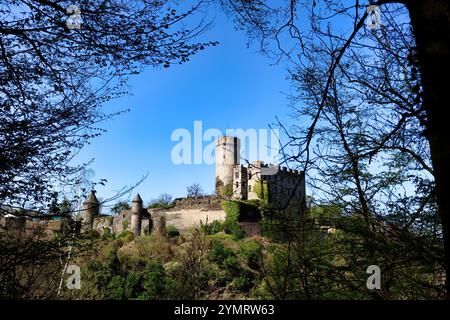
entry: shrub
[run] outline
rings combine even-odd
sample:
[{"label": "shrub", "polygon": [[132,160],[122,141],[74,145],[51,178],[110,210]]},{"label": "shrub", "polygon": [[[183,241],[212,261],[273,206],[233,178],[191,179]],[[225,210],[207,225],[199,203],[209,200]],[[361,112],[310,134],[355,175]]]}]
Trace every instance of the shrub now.
[{"label": "shrub", "polygon": [[180,236],[180,232],[179,231],[176,227],[172,225],[168,225],[167,227],[166,225],[166,234],[168,238],[172,238]]},{"label": "shrub", "polygon": [[223,261],[222,266],[226,268],[226,269],[230,274],[234,276],[238,275],[240,271],[238,259],[234,254],[229,256]]},{"label": "shrub", "polygon": [[104,227],[101,237],[102,240],[113,240],[114,238],[114,234],[112,233],[110,228],[106,227],[105,229]]},{"label": "shrub", "polygon": [[268,188],[267,181],[265,181],[261,183],[263,184],[257,183],[255,184],[253,188],[253,190],[256,194],[260,200],[264,201],[266,204],[268,201]]},{"label": "shrub", "polygon": [[167,277],[163,266],[158,262],[154,261],[150,261],[147,265],[145,271],[145,279],[143,285],[145,291],[139,295],[139,299],[146,300],[150,300],[163,299],[165,298]]},{"label": "shrub", "polygon": [[259,270],[261,257],[261,248],[257,242],[253,240],[248,240],[250,241],[244,241],[241,246],[241,250],[243,255],[246,259],[248,261],[246,261],[249,267],[254,270]]},{"label": "shrub", "polygon": [[126,202],[122,201],[115,204],[111,209],[112,212],[117,215],[121,213],[126,210],[128,210],[130,209],[130,205]]},{"label": "shrub", "polygon": [[225,228],[225,223],[223,223],[217,220],[214,220],[213,222],[207,225],[203,224],[203,222],[201,222],[200,228],[202,232],[204,232],[209,235],[212,235],[220,232],[224,230]]},{"label": "shrub", "polygon": [[233,195],[233,185],[231,184],[229,184],[227,185],[222,188],[222,192],[221,192],[224,197],[226,197],[231,198]]},{"label": "shrub", "polygon": [[123,231],[119,234],[116,237],[116,239],[123,241],[124,243],[132,241],[134,238],[134,234],[130,231],[126,230],[124,231]]},{"label": "shrub", "polygon": [[219,241],[213,241],[209,253],[211,260],[219,264],[221,264],[227,257],[235,255],[231,249],[227,248]]},{"label": "shrub", "polygon": [[261,219],[261,208],[265,205],[259,200],[235,201],[225,201],[225,200],[221,202],[222,207],[227,214],[230,215],[230,219],[234,219],[236,221],[257,221]]},{"label": "shrub", "polygon": [[120,300],[136,298],[138,294],[141,290],[141,276],[137,273],[131,272],[124,276],[119,275],[113,276],[107,287],[109,294],[111,299],[115,299]]},{"label": "shrub", "polygon": [[128,220],[124,220],[123,219],[122,224],[123,231],[127,230],[129,226],[129,222]]},{"label": "shrub", "polygon": [[169,204],[165,204],[156,202],[154,203],[150,203],[152,204],[148,205],[148,209],[159,209],[157,208],[166,209],[170,209],[174,207],[176,205],[173,203]]},{"label": "shrub", "polygon": [[253,287],[254,283],[254,274],[248,270],[242,270],[237,278],[235,278],[233,282],[233,286],[236,291],[243,292],[247,292]]},{"label": "shrub", "polygon": [[213,241],[211,249],[209,251],[209,256],[212,261],[217,263],[220,266],[225,268],[233,275],[237,274],[239,267],[239,263],[237,258],[234,252],[230,248],[226,248],[221,242],[217,241]]},{"label": "shrub", "polygon": [[238,220],[239,216],[240,206],[239,202],[235,201],[222,201],[221,205],[224,210],[226,214],[226,217],[223,225],[225,233],[234,235],[239,233],[240,227],[238,224]]}]

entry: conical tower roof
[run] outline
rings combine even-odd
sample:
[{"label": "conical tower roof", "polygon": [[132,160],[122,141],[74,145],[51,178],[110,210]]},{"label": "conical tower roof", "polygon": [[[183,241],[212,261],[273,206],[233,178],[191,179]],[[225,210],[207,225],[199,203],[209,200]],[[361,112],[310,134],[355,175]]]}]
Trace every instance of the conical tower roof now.
[{"label": "conical tower roof", "polygon": [[143,202],[139,194],[139,192],[132,201],[133,202],[141,202],[142,203]]},{"label": "conical tower roof", "polygon": [[85,203],[97,204],[99,203],[98,200],[95,195],[95,191],[93,190],[92,190],[89,195],[84,202]]}]

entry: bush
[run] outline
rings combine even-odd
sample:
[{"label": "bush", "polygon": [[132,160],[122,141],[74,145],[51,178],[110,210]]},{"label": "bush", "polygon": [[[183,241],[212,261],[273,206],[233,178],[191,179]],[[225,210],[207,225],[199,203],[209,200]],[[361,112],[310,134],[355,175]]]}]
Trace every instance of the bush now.
[{"label": "bush", "polygon": [[123,231],[126,231],[128,229],[129,225],[129,221],[128,220],[124,220],[123,219],[122,224]]},{"label": "bush", "polygon": [[145,291],[139,295],[139,299],[147,300],[165,299],[167,278],[163,266],[158,262],[154,261],[150,261],[147,265],[145,271],[145,278],[143,286]]},{"label": "bush", "polygon": [[213,241],[211,249],[209,251],[209,256],[212,261],[216,263],[220,266],[225,268],[230,274],[234,275],[238,273],[239,269],[239,263],[237,258],[234,252],[230,248],[226,248],[221,242],[217,241]]},{"label": "bush", "polygon": [[102,240],[113,240],[114,238],[114,234],[112,233],[110,228],[106,227],[105,229],[104,227],[101,237]]},{"label": "bush", "polygon": [[243,292],[247,292],[253,287],[254,283],[254,278],[255,278],[253,273],[247,270],[242,270],[237,278],[235,278],[233,282],[233,286],[236,291]]},{"label": "bush", "polygon": [[240,209],[240,203],[236,201],[222,201],[221,205],[224,210],[226,214],[226,216],[225,220],[223,224],[225,233],[239,236],[240,230],[241,230],[239,224],[238,226],[238,221]]},{"label": "bush", "polygon": [[222,266],[225,267],[228,272],[233,276],[234,276],[238,275],[240,271],[238,259],[234,254],[229,256],[223,261]]},{"label": "bush", "polygon": [[125,243],[128,242],[132,241],[134,239],[134,235],[131,231],[125,230],[116,236],[116,239],[121,240]]},{"label": "bush", "polygon": [[261,258],[261,248],[257,242],[252,240],[248,240],[250,241],[244,241],[241,246],[241,250],[243,255],[246,259],[249,267],[254,270],[259,270]]},{"label": "bush", "polygon": [[234,256],[234,252],[230,249],[225,247],[221,242],[217,241],[213,241],[212,244],[211,248],[209,252],[210,259],[214,262],[218,263],[219,265],[223,265],[224,260],[230,256]]},{"label": "bush", "polygon": [[224,196],[230,198],[233,196],[233,186],[234,185],[230,184],[225,186],[222,188],[222,196]]},{"label": "bush", "polygon": [[222,207],[231,221],[239,222],[244,221],[259,221],[261,218],[261,207],[263,207],[263,203],[259,200],[249,200],[245,201],[222,201]]},{"label": "bush", "polygon": [[258,183],[255,184],[253,190],[255,192],[259,199],[266,203],[268,202],[268,186],[267,181],[264,181],[262,184]]},{"label": "bush", "polygon": [[207,225],[203,224],[203,222],[201,222],[200,228],[202,232],[204,232],[209,235],[212,235],[220,232],[224,230],[225,228],[225,223],[223,223],[217,220],[214,220],[213,222]]},{"label": "bush", "polygon": [[136,298],[138,294],[141,290],[141,276],[137,273],[131,272],[124,276],[117,275],[112,278],[107,287],[109,294],[111,299],[115,299],[120,300]]},{"label": "bush", "polygon": [[159,209],[157,208],[164,209],[170,209],[174,207],[176,205],[173,203],[169,204],[165,204],[156,202],[149,205],[148,204],[148,209]]},{"label": "bush", "polygon": [[176,227],[172,225],[168,225],[167,227],[166,225],[166,234],[168,238],[172,238],[180,236],[180,232],[179,231]]}]

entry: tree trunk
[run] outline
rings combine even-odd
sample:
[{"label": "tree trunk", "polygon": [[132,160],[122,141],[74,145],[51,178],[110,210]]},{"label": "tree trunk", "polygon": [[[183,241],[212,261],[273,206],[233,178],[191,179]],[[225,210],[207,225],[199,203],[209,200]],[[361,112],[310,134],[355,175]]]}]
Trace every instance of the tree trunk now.
[{"label": "tree trunk", "polygon": [[446,281],[447,298],[450,298],[450,170],[450,122],[448,116],[450,109],[449,97],[450,93],[449,82],[450,73],[449,64],[450,20],[450,8],[448,0],[411,0],[405,2],[409,12],[417,46],[419,65],[421,69],[423,92],[423,104],[427,117],[427,127],[425,133],[430,145],[432,161],[436,185],[437,198],[444,236]]}]

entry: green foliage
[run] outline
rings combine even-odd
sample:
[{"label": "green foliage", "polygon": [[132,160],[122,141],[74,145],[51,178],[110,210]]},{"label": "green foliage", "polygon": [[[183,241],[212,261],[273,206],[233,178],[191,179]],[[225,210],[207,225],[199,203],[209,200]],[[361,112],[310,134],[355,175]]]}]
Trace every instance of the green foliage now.
[{"label": "green foliage", "polygon": [[233,254],[234,255],[227,256],[223,262],[221,264],[232,276],[236,276],[239,274],[240,268],[238,258]]},{"label": "green foliage", "polygon": [[60,208],[60,212],[63,214],[69,214],[73,212],[72,207],[72,205],[69,200],[65,197],[61,203]]},{"label": "green foliage", "polygon": [[221,242],[217,241],[213,241],[212,246],[209,252],[209,258],[220,266],[224,268],[232,275],[238,274],[239,268],[239,263],[236,254],[231,249],[224,246]]},{"label": "green foliage", "polygon": [[118,239],[126,243],[132,241],[134,239],[134,235],[131,231],[127,230],[123,231],[120,234],[116,235],[116,239]]},{"label": "green foliage", "polygon": [[163,267],[161,264],[155,261],[151,261],[146,265],[145,272],[145,279],[143,283],[144,292],[139,295],[139,299],[144,300],[153,300],[160,299],[166,295],[167,276]]},{"label": "green foliage", "polygon": [[226,217],[224,223],[224,231],[229,234],[233,234],[236,239],[243,239],[245,236],[245,234],[237,222],[244,221],[257,221],[261,218],[259,207],[258,208],[259,201],[222,201],[221,204],[226,214]]},{"label": "green foliage", "polygon": [[129,220],[125,219],[122,221],[122,227],[125,232],[127,229],[128,229],[130,221],[129,223]]},{"label": "green foliage", "polygon": [[211,235],[224,231],[225,227],[225,223],[222,222],[218,220],[214,220],[213,222],[206,225],[201,220],[200,225],[200,230],[208,235]]},{"label": "green foliage", "polygon": [[269,238],[273,241],[286,241],[291,238],[295,236],[298,230],[302,230],[309,227],[311,223],[303,219],[296,213],[289,211],[288,212],[271,209],[265,214],[264,218],[260,221],[261,231],[262,236]]},{"label": "green foliage", "polygon": [[110,299],[121,300],[132,299],[136,297],[141,288],[141,275],[134,272],[130,272],[124,276],[120,275],[113,276],[107,286],[108,293]]},{"label": "green foliage", "polygon": [[180,236],[180,233],[178,229],[173,225],[167,225],[166,228],[166,234],[168,238],[172,238]]},{"label": "green foliage", "polygon": [[113,233],[112,233],[110,228],[104,228],[102,233],[101,238],[103,240],[113,240],[115,238]]},{"label": "green foliage", "polygon": [[264,203],[268,203],[268,186],[267,181],[263,181],[262,183],[258,183],[254,184],[253,188],[253,192],[257,195],[259,199],[263,201]]},{"label": "green foliage", "polygon": [[238,277],[234,279],[233,284],[234,289],[239,292],[247,292],[254,286],[255,276],[253,273],[248,270],[243,270],[241,271],[239,276]]},{"label": "green foliage", "polygon": [[226,214],[226,215],[224,223],[224,229],[225,233],[229,234],[238,235],[240,231],[240,228],[238,224],[239,212],[240,207],[239,202],[235,201],[222,201],[221,204]]},{"label": "green foliage", "polygon": [[222,266],[224,262],[227,258],[232,257],[234,256],[234,252],[230,249],[225,247],[220,241],[213,241],[212,244],[211,248],[209,251],[209,256],[211,260],[217,263]]},{"label": "green foliage", "polygon": [[255,270],[259,270],[261,263],[261,258],[262,252],[261,247],[256,241],[247,239],[242,242],[241,246],[241,250],[242,254],[246,259],[247,264],[251,269]]},{"label": "green foliage", "polygon": [[227,219],[231,222],[250,221],[259,221],[261,217],[261,212],[260,208],[261,202],[258,200],[248,200],[246,201],[222,201],[221,205],[227,215]]},{"label": "green foliage", "polygon": [[126,210],[128,210],[130,209],[130,205],[126,202],[122,201],[115,204],[111,209],[112,212],[117,215]]},{"label": "green foliage", "polygon": [[157,202],[153,202],[155,203],[151,203],[148,207],[150,209],[158,209],[156,208],[165,209],[170,209],[174,207],[175,205],[174,203],[166,204],[161,203]]},{"label": "green foliage", "polygon": [[342,215],[341,212],[342,211],[338,206],[332,205],[317,205],[311,207],[309,214],[310,217],[316,220],[317,223],[323,225],[336,225],[336,223]]},{"label": "green foliage", "polygon": [[221,189],[222,196],[226,197],[230,199],[233,195],[233,185],[229,184],[230,185],[223,186],[222,191]]},{"label": "green foliage", "polygon": [[158,199],[152,201],[148,206],[149,209],[156,208],[169,209],[174,207],[175,205],[175,203],[171,200],[173,199],[172,195],[165,193],[164,193],[160,195]]}]

